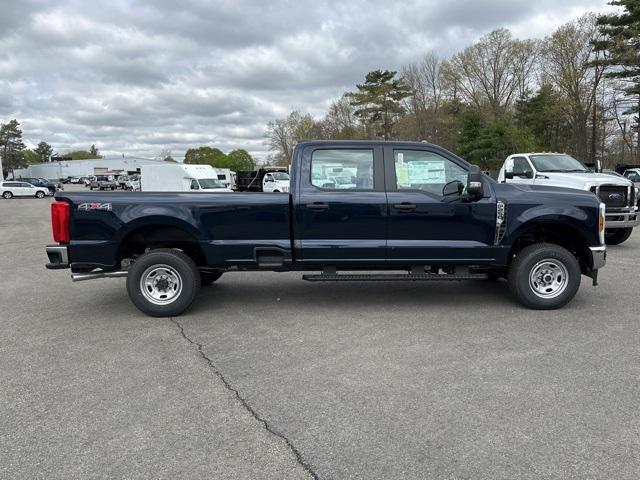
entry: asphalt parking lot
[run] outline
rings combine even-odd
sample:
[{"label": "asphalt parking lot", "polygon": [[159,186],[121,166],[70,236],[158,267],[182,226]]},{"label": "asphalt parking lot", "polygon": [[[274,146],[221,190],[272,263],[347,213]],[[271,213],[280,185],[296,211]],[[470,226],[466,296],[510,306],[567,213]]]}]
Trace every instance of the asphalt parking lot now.
[{"label": "asphalt parking lot", "polygon": [[296,273],[225,274],[215,285],[203,289],[191,311],[176,319],[155,319],[144,316],[127,300],[123,279],[107,279],[71,284],[68,271],[46,271],[44,246],[51,241],[48,199],[0,200],[0,425],[0,478],[33,479],[113,478],[320,479],[636,479],[640,477],[640,292],[640,232],[610,253],[596,289],[586,277],[572,304],[556,312],[528,311],[513,302],[504,282],[331,284],[304,283]]}]

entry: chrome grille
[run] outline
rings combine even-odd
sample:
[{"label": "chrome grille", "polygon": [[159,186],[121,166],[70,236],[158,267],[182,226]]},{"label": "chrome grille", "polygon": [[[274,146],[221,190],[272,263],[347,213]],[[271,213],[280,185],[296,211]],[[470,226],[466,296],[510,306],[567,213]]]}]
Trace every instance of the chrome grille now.
[{"label": "chrome grille", "polygon": [[629,205],[629,195],[631,192],[629,188],[623,186],[607,185],[603,185],[598,187],[592,187],[591,191],[596,194],[607,207],[625,207]]}]

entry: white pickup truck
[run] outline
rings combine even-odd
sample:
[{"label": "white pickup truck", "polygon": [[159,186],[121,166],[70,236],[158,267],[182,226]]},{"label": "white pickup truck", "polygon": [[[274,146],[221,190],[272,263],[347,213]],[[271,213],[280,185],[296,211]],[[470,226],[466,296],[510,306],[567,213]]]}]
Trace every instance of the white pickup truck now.
[{"label": "white pickup truck", "polygon": [[498,181],[504,183],[553,186],[592,191],[605,205],[606,210],[605,219],[605,239],[608,244],[614,245],[621,244],[629,238],[634,227],[640,223],[640,218],[636,204],[639,194],[638,190],[631,181],[625,178],[612,175],[597,173],[590,170],[579,161],[567,154],[555,153],[524,153],[511,155],[505,160],[498,177]]}]

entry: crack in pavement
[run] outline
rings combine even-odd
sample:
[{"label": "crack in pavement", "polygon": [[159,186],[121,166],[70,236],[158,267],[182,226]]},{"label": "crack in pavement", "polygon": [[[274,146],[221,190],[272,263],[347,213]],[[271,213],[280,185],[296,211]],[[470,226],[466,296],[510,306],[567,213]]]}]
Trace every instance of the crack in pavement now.
[{"label": "crack in pavement", "polygon": [[196,347],[200,355],[207,363],[212,371],[221,381],[226,389],[235,395],[236,399],[240,402],[247,412],[251,414],[255,420],[262,424],[266,431],[282,440],[294,455],[297,463],[315,480],[319,480],[319,477],[309,464],[304,461],[301,454],[298,450],[285,435],[273,429],[265,419],[260,416],[252,406],[248,403],[246,399],[242,397],[237,389],[231,385],[229,381],[208,356],[205,354],[203,345],[192,339],[186,335],[184,328],[179,321],[172,317],[167,318],[177,326],[183,338],[192,345]]}]

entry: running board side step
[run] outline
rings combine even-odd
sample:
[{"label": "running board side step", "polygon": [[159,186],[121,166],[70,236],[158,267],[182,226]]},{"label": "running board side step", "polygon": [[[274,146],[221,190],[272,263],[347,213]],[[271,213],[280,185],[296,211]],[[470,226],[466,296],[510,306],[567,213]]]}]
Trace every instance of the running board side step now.
[{"label": "running board side step", "polygon": [[474,280],[485,280],[488,278],[486,274],[441,274],[422,273],[418,274],[306,274],[302,276],[302,280],[317,282],[361,281],[451,281]]}]

